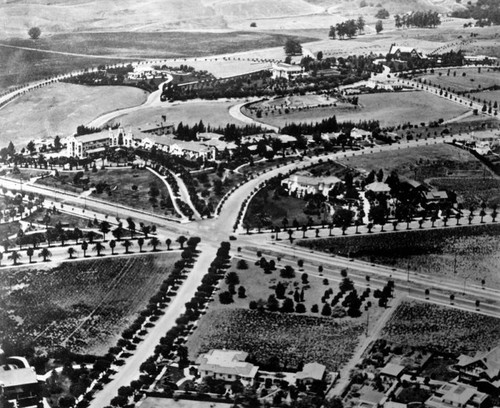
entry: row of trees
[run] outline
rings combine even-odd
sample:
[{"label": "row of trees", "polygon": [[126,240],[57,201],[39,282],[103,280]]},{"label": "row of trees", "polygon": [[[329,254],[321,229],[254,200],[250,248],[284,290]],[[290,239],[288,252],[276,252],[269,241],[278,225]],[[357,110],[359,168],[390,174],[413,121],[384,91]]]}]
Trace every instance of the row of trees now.
[{"label": "row of trees", "polygon": [[404,27],[408,28],[413,27],[426,28],[439,26],[441,23],[440,17],[438,12],[432,11],[417,11],[410,14],[405,14],[401,15],[397,14],[394,16],[395,22],[395,26],[398,28]]}]

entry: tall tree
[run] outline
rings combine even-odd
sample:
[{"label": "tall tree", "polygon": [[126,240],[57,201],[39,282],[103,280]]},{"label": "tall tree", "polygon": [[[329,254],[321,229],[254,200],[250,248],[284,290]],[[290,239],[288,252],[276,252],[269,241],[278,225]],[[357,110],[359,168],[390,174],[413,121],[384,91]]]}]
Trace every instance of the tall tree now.
[{"label": "tall tree", "polygon": [[379,19],[376,23],[375,28],[378,35],[381,31],[383,31],[384,27],[383,29],[383,22],[380,20]]}]

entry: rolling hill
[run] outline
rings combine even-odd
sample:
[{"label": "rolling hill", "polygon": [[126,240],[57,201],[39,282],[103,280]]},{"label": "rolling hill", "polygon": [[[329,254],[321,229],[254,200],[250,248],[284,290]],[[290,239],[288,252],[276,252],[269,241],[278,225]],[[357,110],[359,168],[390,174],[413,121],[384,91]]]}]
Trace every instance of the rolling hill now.
[{"label": "rolling hill", "polygon": [[326,18],[310,21],[311,28],[319,28],[317,24],[328,26],[328,15],[338,18],[360,15],[372,16],[381,3],[391,14],[417,10],[434,10],[445,13],[464,6],[459,4],[454,0],[144,0],[139,2],[134,0],[0,0],[0,26],[4,28],[2,37],[25,36],[28,28],[32,26],[39,26],[45,34],[50,33],[85,31],[133,31],[148,32],[172,30],[214,30],[240,28],[250,22],[271,19],[292,19],[300,26],[302,19],[312,15]]}]

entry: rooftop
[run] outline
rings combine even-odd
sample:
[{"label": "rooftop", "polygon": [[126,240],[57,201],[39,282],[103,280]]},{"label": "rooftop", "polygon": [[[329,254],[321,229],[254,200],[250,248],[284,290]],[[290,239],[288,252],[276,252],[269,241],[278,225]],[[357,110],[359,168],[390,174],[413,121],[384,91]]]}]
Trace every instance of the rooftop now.
[{"label": "rooftop", "polygon": [[376,181],[372,183],[365,186],[365,189],[370,191],[377,192],[390,192],[390,187],[385,183]]},{"label": "rooftop", "polygon": [[4,387],[13,387],[20,386],[28,384],[33,384],[38,382],[36,374],[33,369],[29,368],[19,368],[13,365],[6,365],[0,366],[0,384]]},{"label": "rooftop", "polygon": [[79,135],[74,135],[77,140],[77,141],[82,142],[84,143],[97,141],[107,139],[111,136],[109,130],[104,130],[99,132],[78,136]]},{"label": "rooftop", "polygon": [[322,380],[326,370],[325,366],[316,362],[312,362],[314,363],[309,363],[305,364],[302,370],[296,374],[296,379],[300,380],[301,379],[305,379]]},{"label": "rooftop", "polygon": [[398,377],[405,369],[405,367],[401,365],[390,363],[389,363],[384,366],[380,372],[381,375],[385,375],[393,377]]},{"label": "rooftop", "polygon": [[208,371],[216,373],[234,375],[238,375],[242,377],[254,377],[258,371],[258,367],[246,362],[245,361],[248,355],[246,352],[231,350],[219,350],[215,349],[199,356],[196,361],[199,366],[199,371]]}]

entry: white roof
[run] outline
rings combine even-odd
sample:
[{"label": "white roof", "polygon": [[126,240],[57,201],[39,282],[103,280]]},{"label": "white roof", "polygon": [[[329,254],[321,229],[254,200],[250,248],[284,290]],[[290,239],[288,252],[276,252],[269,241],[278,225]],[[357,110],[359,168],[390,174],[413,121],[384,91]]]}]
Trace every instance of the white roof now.
[{"label": "white roof", "polygon": [[232,375],[236,375],[247,378],[249,377],[253,378],[257,373],[258,367],[246,362],[245,361],[248,355],[246,352],[231,350],[219,350],[212,350],[205,354],[200,355],[196,361],[199,366],[199,371],[208,371],[221,374]]}]

